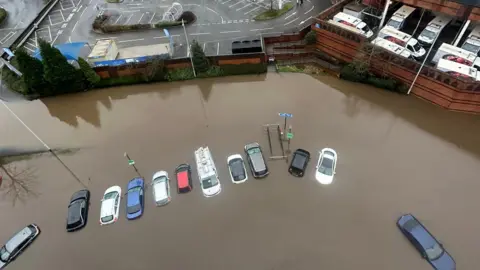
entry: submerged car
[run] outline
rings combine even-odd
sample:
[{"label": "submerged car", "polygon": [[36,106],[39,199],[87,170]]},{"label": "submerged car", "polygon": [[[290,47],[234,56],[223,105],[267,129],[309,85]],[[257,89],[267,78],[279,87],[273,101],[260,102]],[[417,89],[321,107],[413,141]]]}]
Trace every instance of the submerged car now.
[{"label": "submerged car", "polygon": [[154,174],[152,181],[153,193],[153,195],[156,206],[162,206],[167,204],[171,201],[170,192],[170,185],[169,183],[170,181],[168,177],[168,173],[165,171],[159,171]]},{"label": "submerged car", "polygon": [[119,213],[119,209],[121,198],[121,188],[118,186],[112,186],[106,190],[103,197],[101,201],[100,220],[100,225],[105,225],[115,223],[118,219]]},{"label": "submerged car", "polygon": [[310,153],[307,151],[303,149],[298,149],[293,153],[293,157],[289,167],[289,172],[293,175],[298,177],[302,177],[304,174],[307,166],[310,159]]},{"label": "submerged car", "polygon": [[0,248],[0,269],[4,268],[8,264],[12,261],[16,259],[16,257],[20,255],[35,239],[40,233],[39,227],[35,224],[31,224],[16,233],[12,238],[10,238],[3,247]]},{"label": "submerged car", "polygon": [[257,178],[266,177],[269,173],[269,171],[264,158],[260,145],[257,143],[252,143],[245,145],[244,149],[247,157],[247,158],[253,177]]},{"label": "submerged car", "polygon": [[126,203],[126,215],[127,219],[132,220],[138,218],[143,214],[144,206],[144,181],[142,177],[137,177],[129,181],[127,186]]},{"label": "submerged car", "polygon": [[237,184],[245,182],[248,178],[244,162],[242,156],[239,154],[235,154],[233,155],[232,155],[227,158],[227,162],[232,182]]},{"label": "submerged car", "polygon": [[412,214],[407,214],[401,216],[397,221],[397,225],[400,230],[420,253],[422,257],[428,261],[436,270],[456,270],[456,263],[450,254],[445,250],[443,246]]},{"label": "submerged car", "polygon": [[88,189],[78,191],[72,195],[68,208],[66,230],[70,232],[83,228],[86,224],[87,220],[90,201],[90,193]]},{"label": "submerged car", "polygon": [[180,193],[185,193],[190,192],[193,188],[193,186],[191,174],[191,168],[189,164],[180,164],[175,170],[176,179],[177,183],[177,192]]},{"label": "submerged car", "polygon": [[315,177],[318,182],[322,184],[326,184],[327,185],[332,183],[334,178],[337,160],[337,154],[333,149],[329,148],[325,148],[320,151],[319,156],[318,162],[316,168],[316,172]]}]

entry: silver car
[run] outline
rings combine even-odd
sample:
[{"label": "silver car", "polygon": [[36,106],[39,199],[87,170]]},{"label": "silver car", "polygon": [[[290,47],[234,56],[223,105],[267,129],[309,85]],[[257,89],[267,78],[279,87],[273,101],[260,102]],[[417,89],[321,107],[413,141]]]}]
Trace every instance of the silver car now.
[{"label": "silver car", "polygon": [[159,171],[154,174],[152,181],[152,185],[153,195],[155,202],[156,206],[162,206],[167,204],[171,201],[169,180],[168,173],[165,171]]},{"label": "silver car", "polygon": [[257,178],[266,177],[269,173],[269,171],[264,158],[260,145],[257,143],[252,143],[245,145],[244,149],[246,153],[247,158],[253,177]]},{"label": "silver car", "polygon": [[0,250],[0,269],[4,268],[7,264],[14,260],[23,252],[26,247],[28,247],[39,234],[40,230],[38,226],[34,224],[30,224],[17,233],[9,240],[7,242]]}]

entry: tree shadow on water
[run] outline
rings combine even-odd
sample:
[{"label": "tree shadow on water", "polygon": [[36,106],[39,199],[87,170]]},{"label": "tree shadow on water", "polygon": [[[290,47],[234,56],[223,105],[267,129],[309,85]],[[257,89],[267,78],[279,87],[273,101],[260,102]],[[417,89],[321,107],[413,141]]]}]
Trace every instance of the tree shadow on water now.
[{"label": "tree shadow on water", "polygon": [[28,198],[33,197],[37,197],[38,195],[34,190],[37,183],[36,169],[32,167],[21,168],[18,164],[11,163],[7,164],[0,164],[1,174],[2,179],[0,189],[3,199],[8,199],[12,201],[12,205],[15,206],[18,201],[25,203]]}]

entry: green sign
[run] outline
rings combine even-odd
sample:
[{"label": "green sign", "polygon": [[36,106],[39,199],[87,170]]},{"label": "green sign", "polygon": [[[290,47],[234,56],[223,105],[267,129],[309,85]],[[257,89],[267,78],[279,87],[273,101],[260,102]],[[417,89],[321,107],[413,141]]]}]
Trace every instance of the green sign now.
[{"label": "green sign", "polygon": [[128,163],[130,166],[135,165],[135,161],[133,160],[128,160]]},{"label": "green sign", "polygon": [[287,133],[287,139],[293,139],[294,136],[293,133]]}]

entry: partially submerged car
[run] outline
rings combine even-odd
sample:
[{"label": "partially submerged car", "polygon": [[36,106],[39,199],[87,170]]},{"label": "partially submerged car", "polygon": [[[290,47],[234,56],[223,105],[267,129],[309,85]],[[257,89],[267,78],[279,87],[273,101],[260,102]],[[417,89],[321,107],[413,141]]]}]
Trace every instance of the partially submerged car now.
[{"label": "partially submerged car", "polygon": [[0,248],[0,269],[2,269],[8,264],[17,258],[35,239],[40,233],[39,227],[35,224],[30,224],[17,233],[11,238],[8,240],[4,246]]},{"label": "partially submerged car", "polygon": [[266,177],[269,173],[269,171],[265,160],[260,146],[258,143],[252,143],[245,145],[244,149],[247,157],[247,158],[253,177],[257,178]]},{"label": "partially submerged car", "polygon": [[293,157],[289,167],[289,171],[293,176],[302,177],[304,174],[310,159],[310,153],[307,151],[303,149],[298,149],[293,153]]},{"label": "partially submerged car", "polygon": [[177,184],[177,193],[185,193],[190,192],[193,188],[193,186],[191,174],[191,168],[189,164],[180,164],[175,170],[175,172]]},{"label": "partially submerged car", "polygon": [[130,180],[127,186],[126,203],[126,217],[130,220],[138,218],[143,214],[144,206],[144,181],[142,177],[137,177],[131,180]]},{"label": "partially submerged car", "polygon": [[152,184],[153,195],[156,206],[162,206],[167,204],[171,201],[170,192],[170,187],[168,173],[165,171],[158,171],[153,175]]},{"label": "partially submerged car", "polygon": [[329,148],[325,148],[320,151],[319,156],[318,162],[316,168],[316,172],[315,177],[318,182],[322,184],[326,184],[327,185],[332,183],[335,174],[337,159],[337,155],[334,149]]},{"label": "partially submerged car", "polygon": [[87,220],[90,201],[90,191],[86,189],[75,192],[72,196],[68,207],[66,229],[69,233],[70,232],[83,228],[86,224]]},{"label": "partially submerged car", "polygon": [[100,225],[106,225],[114,223],[118,220],[119,213],[119,209],[121,198],[121,188],[118,186],[112,186],[106,190],[103,197],[101,201],[100,220]]},{"label": "partially submerged car", "polygon": [[239,154],[235,154],[233,155],[232,155],[227,158],[227,162],[232,182],[238,184],[245,182],[248,178],[244,162],[242,156]]},{"label": "partially submerged car", "polygon": [[445,250],[443,246],[412,214],[407,214],[401,216],[397,221],[397,226],[410,242],[419,252],[423,258],[427,260],[436,270],[456,270],[456,263],[450,254]]}]

